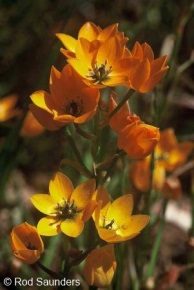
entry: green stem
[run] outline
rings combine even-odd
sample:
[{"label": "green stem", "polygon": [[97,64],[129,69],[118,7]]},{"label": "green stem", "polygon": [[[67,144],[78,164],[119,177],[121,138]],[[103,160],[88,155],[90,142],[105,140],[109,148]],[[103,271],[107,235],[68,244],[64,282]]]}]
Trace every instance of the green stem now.
[{"label": "green stem", "polygon": [[96,136],[92,135],[87,132],[83,131],[79,126],[78,124],[74,124],[76,129],[77,133],[84,138],[95,142],[97,138]]},{"label": "green stem", "polygon": [[68,141],[70,145],[70,147],[73,151],[78,161],[83,169],[87,174],[91,178],[93,178],[93,174],[89,171],[82,159],[81,155],[75,143],[73,138],[72,137],[70,130],[69,131],[68,127],[65,127],[65,136],[66,136]]},{"label": "green stem", "polygon": [[134,93],[135,91],[131,89],[127,94],[121,101],[117,106],[109,115],[109,121],[121,108],[130,98]]},{"label": "green stem", "polygon": [[170,65],[169,70],[167,74],[166,81],[164,88],[164,92],[166,92],[167,89],[168,91],[168,87],[171,83],[174,77],[175,67],[176,67],[177,59],[184,31],[185,27],[193,13],[193,2],[188,9],[188,7],[186,8],[187,10],[183,12],[183,15],[177,28],[176,34],[174,48],[171,57],[170,61]]},{"label": "green stem", "polygon": [[132,243],[130,243],[129,252],[130,257],[129,260],[129,268],[131,280],[132,290],[138,290],[140,289],[140,285],[137,273],[136,265],[135,265],[134,248],[132,247]]},{"label": "green stem", "polygon": [[156,267],[157,260],[160,247],[162,238],[165,225],[165,217],[164,219],[166,208],[167,208],[168,200],[165,200],[163,205],[161,218],[157,233],[152,249],[151,256],[147,271],[145,275],[145,279],[150,278],[148,277],[153,277],[154,273],[154,271]]},{"label": "green stem", "polygon": [[190,232],[190,236],[193,237],[194,237],[194,169],[192,169],[191,174],[191,198],[192,214],[192,222]]},{"label": "green stem", "polygon": [[106,181],[110,175],[112,170],[114,167],[118,159],[125,155],[126,153],[124,151],[120,151],[120,152],[115,154],[112,159],[112,161],[107,170],[105,175],[102,180],[100,184],[103,185]]},{"label": "green stem", "polygon": [[38,261],[34,264],[36,265],[40,268],[50,276],[54,278],[59,279],[63,278],[62,275],[58,274],[59,273],[53,272],[53,271],[49,269]]}]

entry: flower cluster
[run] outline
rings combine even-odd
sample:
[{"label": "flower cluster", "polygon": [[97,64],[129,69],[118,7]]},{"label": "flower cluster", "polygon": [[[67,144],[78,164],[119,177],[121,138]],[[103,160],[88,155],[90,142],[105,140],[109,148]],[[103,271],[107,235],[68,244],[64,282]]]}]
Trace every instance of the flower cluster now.
[{"label": "flower cluster", "polygon": [[[67,129],[71,122],[81,135],[92,142],[92,148],[95,148],[97,137],[93,135],[104,126],[102,124],[108,125],[110,130],[116,131],[117,136],[117,152],[121,152],[133,159],[142,159],[149,155],[157,145],[160,138],[159,128],[146,124],[136,115],[130,111],[128,100],[130,95],[135,91],[144,93],[153,89],[164,76],[168,68],[166,64],[166,55],[155,59],[151,48],[147,43],[141,44],[136,42],[131,51],[126,46],[128,40],[123,33],[118,30],[118,24],[114,24],[103,29],[88,21],[81,28],[76,39],[66,34],[58,33],[57,37],[61,40],[65,48],[60,49],[62,53],[67,59],[67,63],[60,72],[53,66],[50,73],[49,92],[42,90],[34,92],[31,97],[30,111],[43,128],[53,131],[67,132],[63,128]],[[149,215],[139,213],[136,208],[137,214],[132,214],[133,206],[133,195],[120,193],[114,201],[105,189],[104,184],[108,177],[108,168],[101,168],[96,163],[97,157],[93,161],[93,169],[89,170],[82,161],[75,144],[71,147],[75,149],[78,162],[68,161],[67,163],[73,166],[81,173],[85,174],[89,179],[74,187],[70,179],[61,172],[57,172],[49,182],[49,194],[39,193],[31,196],[31,200],[34,206],[46,216],[40,219],[36,228],[26,223],[16,226],[11,233],[12,248],[15,256],[27,263],[33,263],[37,261],[44,250],[43,243],[39,235],[52,236],[62,233],[67,237],[76,238],[85,231],[85,222],[90,220],[94,223],[99,244],[86,251],[87,255],[78,252],[76,258],[72,259],[71,266],[86,258],[83,274],[88,284],[98,287],[103,287],[110,284],[117,266],[114,250],[114,244],[126,241],[133,238],[139,234],[149,222]],[[97,131],[88,134],[78,126],[89,121],[94,118]],[[115,86],[124,86],[129,93],[122,100],[114,91]],[[108,86],[108,101],[103,98],[103,93]]]}]

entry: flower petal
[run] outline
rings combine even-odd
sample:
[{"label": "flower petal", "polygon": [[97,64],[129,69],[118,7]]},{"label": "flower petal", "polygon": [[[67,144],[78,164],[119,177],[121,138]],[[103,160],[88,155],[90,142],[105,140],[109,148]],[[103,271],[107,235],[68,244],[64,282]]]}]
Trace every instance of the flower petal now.
[{"label": "flower petal", "polygon": [[109,243],[113,243],[122,242],[123,240],[121,236],[117,235],[116,231],[103,228],[97,228],[98,232],[99,235],[101,239]]},{"label": "flower petal", "polygon": [[117,224],[122,225],[128,217],[132,214],[133,206],[133,198],[132,194],[126,194],[116,199],[110,206],[107,212],[106,219],[110,220],[115,220]]},{"label": "flower petal", "polygon": [[53,115],[52,115],[46,111],[40,108],[33,104],[31,104],[30,103],[29,108],[33,115],[40,124],[45,128],[51,131],[55,131],[60,129],[60,128],[64,125],[54,120],[53,119]]},{"label": "flower petal", "polygon": [[94,179],[92,179],[82,183],[76,187],[71,196],[71,201],[74,201],[76,206],[79,208],[77,209],[84,209],[89,202],[92,198],[93,193],[94,195],[96,184]]},{"label": "flower petal", "polygon": [[23,250],[15,251],[14,254],[17,258],[28,264],[32,264],[34,263],[40,258],[41,252],[37,250],[33,250],[25,249],[27,250]]},{"label": "flower petal", "polygon": [[92,41],[96,39],[98,35],[101,30],[101,29],[94,24],[95,23],[90,22],[86,22],[81,28],[79,31],[78,38],[85,38],[91,42]]},{"label": "flower petal", "polygon": [[57,172],[55,176],[51,180],[49,184],[49,190],[50,194],[55,201],[58,202],[62,199],[69,200],[70,197],[74,189],[73,185],[69,178],[65,175],[60,172]]},{"label": "flower petal", "polygon": [[75,52],[75,49],[77,41],[76,39],[66,34],[61,33],[57,33],[56,35],[60,40],[66,48],[72,52]]},{"label": "flower petal", "polygon": [[114,70],[114,63],[117,63],[121,58],[123,54],[124,50],[124,46],[121,46],[121,45],[117,37],[112,37],[103,43],[102,44],[98,50],[96,58],[98,66],[99,65],[100,67],[100,65],[105,63],[105,59],[107,61],[107,65],[110,66],[112,66]]},{"label": "flower petal", "polygon": [[116,34],[118,30],[118,23],[110,25],[102,30],[99,34],[97,39],[101,41],[102,42],[106,41],[106,40],[115,35],[116,35]]},{"label": "flower petal", "polygon": [[41,212],[45,214],[50,215],[55,213],[55,201],[50,195],[46,194],[35,194],[31,196],[30,199],[34,206]]},{"label": "flower petal", "polygon": [[66,220],[62,222],[60,227],[62,232],[71,237],[78,237],[80,235],[84,228],[84,224],[83,220],[78,217],[75,218],[71,220],[66,219]]},{"label": "flower petal", "polygon": [[56,107],[56,105],[53,100],[50,94],[42,90],[40,90],[35,92],[30,96],[30,97],[33,103],[40,108],[45,110],[49,113],[52,114],[52,109],[55,109]]},{"label": "flower petal", "polygon": [[131,222],[125,225],[125,231],[124,229],[125,236],[130,236],[138,234],[148,223],[150,219],[151,218],[147,215],[142,215],[138,214],[140,215],[135,215],[131,216]]},{"label": "flower petal", "polygon": [[150,63],[148,59],[144,59],[140,64],[135,71],[134,75],[132,76],[130,80],[132,85],[136,90],[140,90],[141,88],[149,77],[150,77]]},{"label": "flower petal", "polygon": [[54,218],[48,216],[41,219],[38,223],[37,228],[40,235],[49,236],[53,236],[59,234],[61,232],[60,228],[61,220],[58,220]]},{"label": "flower petal", "polygon": [[85,63],[81,60],[75,59],[71,58],[73,59],[68,59],[67,62],[75,69],[78,74],[84,78],[85,78],[88,76],[88,72],[89,66],[88,68],[86,64],[85,66]]}]

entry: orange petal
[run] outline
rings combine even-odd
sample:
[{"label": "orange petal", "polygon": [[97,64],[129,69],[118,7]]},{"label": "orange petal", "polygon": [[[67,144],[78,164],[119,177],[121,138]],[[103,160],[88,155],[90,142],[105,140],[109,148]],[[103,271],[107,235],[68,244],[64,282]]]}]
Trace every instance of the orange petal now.
[{"label": "orange petal", "polygon": [[102,208],[106,206],[111,200],[110,196],[104,187],[101,186],[96,189],[98,190],[96,190],[94,195],[93,197],[99,204],[99,201],[102,201],[102,205],[101,206]]},{"label": "orange petal", "polygon": [[138,90],[142,89],[141,88],[149,77],[150,75],[150,64],[148,59],[144,59],[139,65],[135,71],[134,75],[131,77],[130,81],[134,89]]},{"label": "orange petal", "polygon": [[162,57],[155,59],[151,64],[151,75],[163,69],[168,69],[168,66],[165,66],[167,58],[167,56],[162,56]]},{"label": "orange petal", "polygon": [[75,205],[79,208],[77,209],[84,209],[85,207],[91,199],[93,194],[94,194],[95,190],[95,188],[96,184],[94,179],[92,179],[82,183],[76,187],[71,196],[71,201],[75,201]]},{"label": "orange petal", "polygon": [[173,128],[169,128],[169,129],[164,130],[161,132],[160,139],[158,146],[159,147],[161,151],[166,151],[168,152],[174,149],[178,144],[178,142],[174,132],[174,130]]},{"label": "orange petal", "polygon": [[140,89],[141,92],[147,92],[153,89],[165,75],[168,69],[168,67],[165,67],[165,68],[154,74],[150,77]]},{"label": "orange petal", "polygon": [[81,61],[84,62],[85,65],[88,69],[90,66],[92,58],[93,60],[95,49],[96,51],[96,46],[91,44],[88,40],[84,38],[80,38],[77,43],[76,50],[76,58]]},{"label": "orange petal", "polygon": [[84,210],[82,219],[84,222],[88,220],[92,215],[98,204],[97,203],[95,200],[91,200],[85,208],[85,210]]},{"label": "orange petal", "polygon": [[68,200],[69,200],[70,197],[74,189],[73,185],[69,178],[65,175],[60,172],[57,172],[55,176],[51,180],[49,184],[49,191],[53,199],[57,202],[58,202],[63,199]]},{"label": "orange petal", "polygon": [[53,65],[51,69],[50,80],[50,90],[52,98],[57,105],[57,108],[56,105],[53,107],[51,108],[56,110],[63,107],[64,101],[65,90],[64,89],[64,85],[61,80],[61,74]]},{"label": "orange petal", "polygon": [[102,228],[97,228],[99,236],[101,236],[99,237],[109,243],[113,243],[120,242],[122,241],[121,237],[116,234],[116,231]]},{"label": "orange petal", "polygon": [[72,52],[68,50],[61,48],[60,50],[63,55],[68,58],[75,58],[75,53]]},{"label": "orange petal", "polygon": [[145,44],[142,44],[143,56],[143,58],[148,58],[148,59],[151,63],[154,59],[154,54],[152,49],[147,43],[143,43]]},{"label": "orange petal", "polygon": [[19,259],[28,264],[32,264],[34,263],[40,258],[41,252],[37,250],[31,250],[28,249],[24,250],[20,250],[15,252],[14,255]]},{"label": "orange petal", "polygon": [[109,26],[105,28],[100,32],[98,36],[98,40],[102,41],[103,42],[110,38],[111,37],[117,34],[118,30],[118,23],[110,25]]},{"label": "orange petal", "polygon": [[102,44],[98,50],[96,58],[98,66],[105,63],[105,60],[107,60],[107,66],[112,66],[114,70],[114,63],[121,59],[123,55],[124,50],[124,46],[121,46],[120,42],[119,41],[116,37],[112,37]]},{"label": "orange petal", "polygon": [[79,31],[78,38],[85,38],[91,42],[92,41],[96,39],[98,35],[101,30],[101,29],[94,24],[95,23],[90,22],[86,22],[81,28]]},{"label": "orange petal", "polygon": [[34,104],[40,108],[47,111],[48,113],[52,114],[52,109],[56,109],[56,105],[52,98],[50,94],[42,90],[38,91],[37,91],[30,96],[31,99]]},{"label": "orange petal", "polygon": [[53,115],[52,115],[46,111],[40,108],[33,104],[31,104],[30,103],[29,108],[33,115],[42,126],[47,129],[52,131],[59,130],[63,124],[61,124],[58,122],[53,120]]},{"label": "orange petal", "polygon": [[133,57],[136,57],[142,60],[143,58],[143,51],[141,46],[139,42],[135,42],[134,46],[133,47],[131,52]]}]

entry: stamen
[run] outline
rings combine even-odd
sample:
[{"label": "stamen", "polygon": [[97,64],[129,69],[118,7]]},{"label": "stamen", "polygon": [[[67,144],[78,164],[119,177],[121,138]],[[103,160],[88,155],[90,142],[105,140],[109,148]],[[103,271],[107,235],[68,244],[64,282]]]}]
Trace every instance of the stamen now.
[{"label": "stamen", "polygon": [[65,111],[66,113],[71,115],[75,117],[77,117],[81,115],[83,110],[83,104],[82,100],[77,100],[79,101],[72,100],[67,106],[66,104]]},{"label": "stamen", "polygon": [[96,84],[100,83],[108,78],[108,76],[112,70],[112,66],[111,66],[108,68],[106,67],[108,63],[108,62],[106,59],[103,65],[102,63],[99,67],[97,64],[97,62],[94,63],[93,68],[92,70],[90,67],[88,75],[85,77],[91,78],[94,83]]},{"label": "stamen", "polygon": [[112,226],[114,223],[115,222],[114,219],[109,222],[111,223],[109,223],[104,227],[107,229],[112,230]]},{"label": "stamen", "polygon": [[57,220],[52,223],[49,224],[52,225],[60,221],[60,220],[73,219],[77,214],[78,213],[82,211],[82,209],[80,210],[79,211],[76,205],[75,206],[75,202],[73,199],[71,203],[64,199],[64,204],[62,205],[58,203],[57,204],[55,208],[56,212],[55,215],[56,219]]}]

